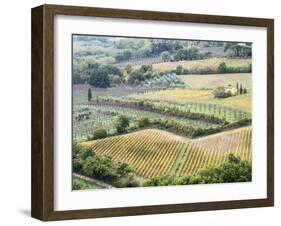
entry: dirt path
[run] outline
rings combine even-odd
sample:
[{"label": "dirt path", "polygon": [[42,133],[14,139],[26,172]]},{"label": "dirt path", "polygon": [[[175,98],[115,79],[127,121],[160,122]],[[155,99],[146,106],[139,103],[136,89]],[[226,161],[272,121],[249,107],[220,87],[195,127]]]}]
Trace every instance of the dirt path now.
[{"label": "dirt path", "polygon": [[90,178],[80,174],[74,173],[73,172],[73,176],[74,176],[89,182],[92,183],[93,183],[103,188],[115,188],[115,187],[102,181],[96,179]]}]

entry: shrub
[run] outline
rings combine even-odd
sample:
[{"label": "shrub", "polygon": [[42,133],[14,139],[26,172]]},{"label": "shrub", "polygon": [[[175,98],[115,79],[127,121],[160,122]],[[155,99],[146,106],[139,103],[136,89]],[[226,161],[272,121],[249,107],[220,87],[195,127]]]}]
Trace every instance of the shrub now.
[{"label": "shrub", "polygon": [[[113,161],[111,157],[107,156],[101,156],[96,154],[92,148],[85,148],[79,151],[79,153],[74,156],[74,164],[73,168],[74,172],[76,172],[89,177],[94,178],[100,179],[117,187],[135,187],[140,186],[142,182],[137,176],[134,172],[133,168],[128,164],[123,162]],[[83,189],[80,183],[76,183],[72,185],[74,189]],[[74,153],[78,153],[75,150]]]},{"label": "shrub", "polygon": [[171,56],[169,52],[167,51],[165,51],[161,53],[160,56],[160,57],[163,62],[167,62],[171,60]]},{"label": "shrub", "polygon": [[138,126],[140,127],[144,127],[148,126],[149,122],[149,119],[146,117],[142,117],[138,119]]},{"label": "shrub", "polygon": [[116,116],[113,120],[113,124],[116,129],[118,133],[123,133],[129,125],[129,118],[125,117],[127,116],[121,115]]},{"label": "shrub", "polygon": [[226,92],[225,88],[223,87],[217,87],[213,92],[214,97],[217,98],[226,98],[231,96],[233,95],[229,92]]},{"label": "shrub", "polygon": [[106,130],[102,128],[100,128],[96,129],[93,133],[93,139],[95,139],[93,140],[100,139],[107,137],[107,131]]},{"label": "shrub", "polygon": [[181,75],[183,71],[183,67],[180,65],[176,67],[175,73],[179,75]]},{"label": "shrub", "polygon": [[243,161],[238,157],[237,157],[232,154],[229,154],[227,162],[221,164],[221,165],[202,170],[197,173],[190,176],[162,176],[148,179],[144,182],[144,186],[160,186],[175,185],[198,184],[222,183],[241,182],[246,182],[251,181],[252,177],[252,170],[251,163],[247,161]]},{"label": "shrub", "polygon": [[225,62],[223,62],[219,64],[218,69],[217,69],[219,73],[226,73],[227,71],[227,67]]}]

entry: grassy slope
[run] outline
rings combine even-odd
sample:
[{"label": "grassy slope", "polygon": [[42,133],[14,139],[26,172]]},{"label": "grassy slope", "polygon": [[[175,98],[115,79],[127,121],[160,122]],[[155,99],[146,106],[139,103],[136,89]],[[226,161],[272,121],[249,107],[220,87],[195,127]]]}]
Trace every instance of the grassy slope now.
[{"label": "grassy slope", "polygon": [[153,69],[161,71],[176,69],[176,67],[180,65],[184,67],[189,69],[196,68],[201,69],[199,68],[204,68],[208,67],[214,69],[218,67],[221,62],[225,62],[228,67],[246,67],[253,61],[250,59],[237,59],[219,58],[212,58],[208,59],[201,60],[187,61],[166,62],[161,63],[153,64]]},{"label": "grassy slope", "polygon": [[227,98],[219,99],[214,98],[211,90],[206,90],[186,89],[177,89],[173,90],[163,90],[154,92],[150,92],[143,94],[136,95],[132,95],[129,97],[140,99],[145,99],[167,101],[182,103],[192,102],[205,103],[219,104],[235,108],[240,109],[244,111],[251,112],[251,103],[252,98],[250,92],[243,95],[239,95]]},{"label": "grassy slope", "polygon": [[230,84],[234,87],[236,87],[236,83],[242,83],[243,87],[250,89],[252,88],[252,77],[251,73],[235,73],[231,74],[221,74],[201,75],[181,75],[180,77],[185,83],[187,87],[195,89],[208,88],[215,88],[219,86],[227,86]]},{"label": "grassy slope", "polygon": [[188,175],[196,172],[209,166],[214,166],[220,164],[225,161],[229,153],[233,153],[245,160],[251,160],[251,127],[246,127],[220,133],[193,140],[189,140],[165,131],[153,129],[148,129],[136,132],[130,134],[117,136],[99,140],[86,142],[82,143],[83,146],[91,146],[98,154],[111,156],[114,160],[127,162],[134,167],[137,174],[146,178],[151,178],[156,176],[171,175]]}]

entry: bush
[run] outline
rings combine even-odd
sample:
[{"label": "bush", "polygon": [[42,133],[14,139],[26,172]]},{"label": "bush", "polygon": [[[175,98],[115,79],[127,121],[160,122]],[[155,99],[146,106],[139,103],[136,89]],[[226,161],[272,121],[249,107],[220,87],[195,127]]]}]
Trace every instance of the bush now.
[{"label": "bush", "polygon": [[226,73],[227,71],[227,67],[225,62],[223,62],[219,64],[218,68],[218,72],[221,73]]},{"label": "bush", "polygon": [[113,124],[116,129],[118,133],[122,133],[125,132],[126,129],[129,125],[129,118],[126,118],[128,117],[121,115],[116,116],[113,120]]},{"label": "bush", "polygon": [[175,73],[179,75],[181,75],[183,71],[183,67],[180,65],[176,67]]},{"label": "bush", "polygon": [[144,182],[144,186],[159,186],[176,185],[199,184],[222,183],[243,182],[247,182],[252,180],[252,170],[251,163],[247,161],[243,161],[238,157],[237,157],[232,154],[229,154],[227,162],[221,164],[221,165],[202,170],[197,173],[190,176],[164,176],[148,179]]},{"label": "bush", "polygon": [[106,88],[110,86],[110,82],[109,77],[107,71],[107,69],[101,69],[97,68],[99,69],[92,70],[89,80],[89,84],[92,86],[102,88]]},{"label": "bush", "polygon": [[142,117],[138,119],[138,126],[141,127],[145,127],[149,125],[149,119],[146,117]]},{"label": "bush", "polygon": [[93,138],[94,140],[99,139],[101,139],[107,137],[107,131],[105,129],[99,128],[97,129],[93,132]]},{"label": "bush", "polygon": [[213,92],[214,97],[217,98],[226,98],[232,96],[230,92],[226,92],[224,87],[217,87]]},{"label": "bush", "polygon": [[169,52],[167,51],[165,51],[161,53],[160,56],[160,57],[163,62],[167,62],[171,60],[171,56]]},{"label": "bush", "polygon": [[[100,179],[117,187],[135,187],[140,186],[142,182],[139,179],[135,174],[132,167],[126,163],[122,162],[113,161],[111,157],[97,155],[92,148],[85,148],[81,150],[79,146],[79,152],[73,149],[73,153],[78,153],[74,156],[73,167],[74,172],[93,178]],[[73,184],[74,189],[83,189],[82,185],[78,183]],[[74,148],[77,149],[76,145]]]}]

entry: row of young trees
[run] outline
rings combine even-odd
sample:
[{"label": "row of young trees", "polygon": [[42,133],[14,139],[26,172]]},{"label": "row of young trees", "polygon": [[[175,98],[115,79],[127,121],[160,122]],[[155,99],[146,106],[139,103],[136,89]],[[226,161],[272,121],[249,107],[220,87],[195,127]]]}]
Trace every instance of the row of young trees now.
[{"label": "row of young trees", "polygon": [[206,114],[198,112],[192,112],[188,107],[184,105],[179,105],[170,103],[158,102],[160,103],[147,100],[143,101],[144,100],[132,99],[126,99],[110,97],[101,97],[96,98],[95,101],[100,104],[107,104],[119,106],[123,107],[127,107],[137,109],[149,111],[166,115],[197,120],[200,120],[216,124],[228,124],[228,121],[221,117],[217,117],[213,115],[209,114]]}]

